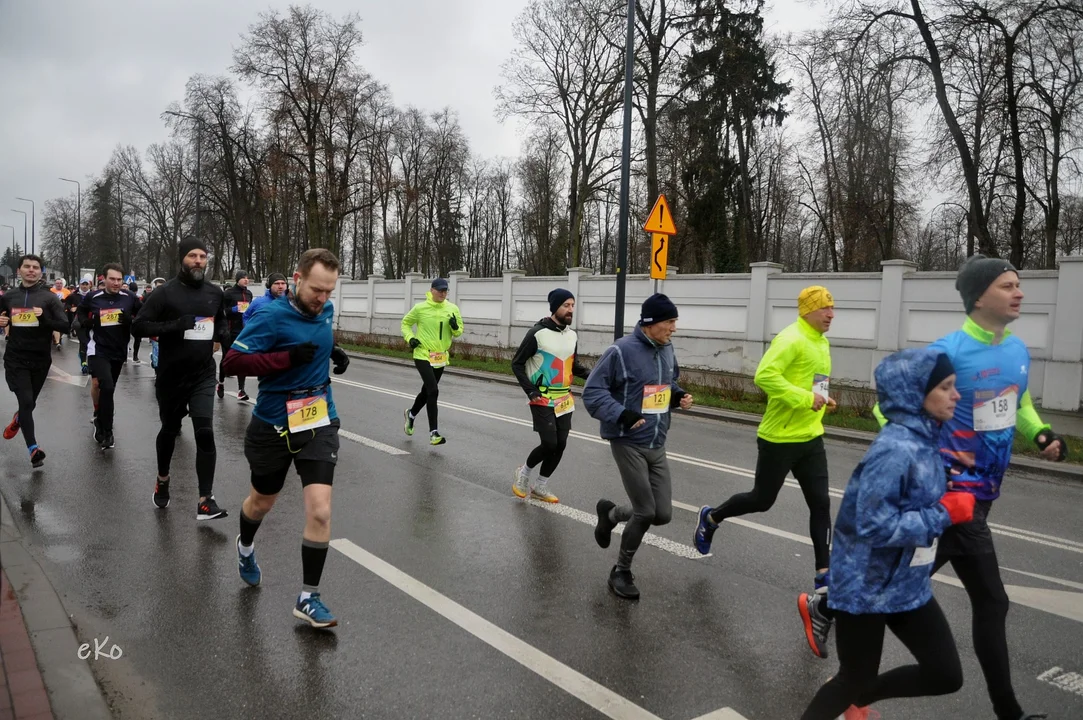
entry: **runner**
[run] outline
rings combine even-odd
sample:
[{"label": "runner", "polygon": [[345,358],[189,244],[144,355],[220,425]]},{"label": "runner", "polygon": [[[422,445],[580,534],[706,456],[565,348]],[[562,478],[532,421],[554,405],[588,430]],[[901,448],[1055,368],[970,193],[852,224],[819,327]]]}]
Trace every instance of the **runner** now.
[{"label": "runner", "polygon": [[254,552],[254,536],[282,490],[292,463],[302,483],[306,519],[301,543],[302,587],[292,614],[317,628],[336,627],[337,621],[324,604],[318,589],[329,546],[332,487],[339,446],[339,421],[333,399],[327,361],[334,361],[336,375],[345,372],[350,360],[344,351],[334,345],[333,326],[334,307],[329,298],[335,289],[339,273],[339,260],[326,249],[310,249],[301,256],[294,278],[295,292],[287,301],[270,303],[247,324],[222,362],[228,375],[239,373],[259,377],[259,391],[245,439],[245,454],[251,469],[251,491],[242,505],[237,546],[240,576],[248,585],[259,585],[262,576]]},{"label": "runner", "polygon": [[[89,367],[87,363],[87,354],[89,338],[89,328],[84,326],[78,319],[78,313],[75,320],[78,324],[77,335],[79,343],[79,355],[81,367],[81,371],[83,375],[89,375]],[[84,276],[80,283],[80,293],[84,296],[91,291],[91,283],[92,281],[90,276]],[[80,297],[80,304],[82,300]]]},{"label": "runner", "polygon": [[[224,397],[224,356],[242,330],[244,323],[243,316],[252,301],[252,293],[247,289],[248,283],[247,274],[243,271],[237,271],[235,278],[235,285],[224,292],[226,307],[226,312],[229,328],[229,344],[224,344],[223,361],[219,374],[216,391],[219,398]],[[238,376],[238,392],[237,397],[241,400],[246,400],[250,397],[245,391],[245,376]]]},{"label": "runner", "polygon": [[247,323],[258,308],[286,294],[287,284],[285,276],[280,273],[271,273],[268,277],[265,284],[266,290],[265,294],[253,300],[243,314],[243,322]]},{"label": "runner", "polygon": [[414,363],[422,379],[423,386],[412,407],[405,411],[405,434],[413,436],[415,419],[423,407],[427,409],[431,445],[445,444],[446,438],[438,431],[438,386],[445,367],[449,365],[449,351],[453,339],[463,334],[463,323],[461,313],[456,305],[446,300],[448,291],[448,280],[436,277],[432,282],[426,301],[418,303],[406,314],[401,323],[402,335],[413,351]]},{"label": "runner", "polygon": [[665,445],[673,408],[690,409],[694,398],[679,386],[679,368],[670,339],[676,328],[678,310],[666,295],[654,294],[643,303],[640,320],[633,334],[619,339],[607,349],[589,375],[582,398],[589,415],[601,421],[601,436],[609,441],[630,505],[617,506],[607,499],[600,499],[596,506],[598,517],[594,538],[603,549],[609,547],[613,528],[620,522],[628,522],[623,531],[617,563],[611,570],[608,585],[614,594],[624,599],[638,600],[640,595],[630,569],[633,558],[649,526],[667,524],[672,516],[672,486]]},{"label": "runner", "polygon": [[[65,286],[65,280],[61,278],[57,278],[54,282],[51,292],[58,297],[63,307],[64,303],[71,294],[71,290]],[[60,332],[53,332],[53,340],[56,350],[60,350],[62,346],[61,344],[62,336]]]},{"label": "runner", "polygon": [[[83,283],[81,282],[75,291],[69,294],[62,304],[71,327],[69,334],[70,339],[78,339],[78,308],[84,298],[89,291],[89,282]],[[83,358],[80,354],[80,360],[82,363]]]},{"label": "runner", "polygon": [[142,306],[141,300],[123,285],[123,266],[111,262],[103,267],[107,289],[88,293],[79,307],[80,321],[89,329],[88,362],[92,378],[91,393],[94,409],[94,438],[102,450],[115,447],[113,431],[114,411],[114,393],[127,353],[133,320]]},{"label": "runner", "polygon": [[516,497],[525,498],[528,494],[545,502],[558,503],[558,498],[548,488],[549,479],[561,460],[571,427],[574,401],[571,391],[573,375],[585,379],[590,372],[577,359],[577,334],[571,328],[576,300],[570,291],[558,288],[549,293],[548,298],[551,314],[534,325],[522,341],[512,361],[513,372],[529,398],[534,430],[539,434],[541,444],[530,452],[525,464],[517,469],[512,489]]},{"label": "runner", "polygon": [[[845,720],[866,720],[871,703],[890,698],[932,696],[954,693],[963,686],[963,672],[950,627],[931,590],[931,571],[939,536],[951,525],[970,521],[974,512],[974,496],[965,492],[944,492],[944,476],[937,445],[941,423],[951,419],[960,396],[955,387],[955,371],[947,355],[932,348],[903,350],[883,360],[874,372],[878,396],[891,423],[876,437],[850,479],[839,510],[831,556],[832,574],[828,602],[837,620],[840,669],[816,694],[801,720],[835,720],[842,712]],[[913,654],[918,663],[879,674],[885,629],[889,629]]]},{"label": "runner", "polygon": [[[158,344],[156,335],[149,338],[150,342],[151,352],[150,359],[152,368],[157,369],[158,363]],[[148,286],[142,299],[145,304],[147,299],[152,291],[162,286],[165,282],[164,278],[154,278],[152,286]],[[178,428],[178,435],[180,431]]]},{"label": "runner", "polygon": [[814,586],[819,593],[827,592],[831,526],[827,457],[823,442],[822,418],[825,410],[837,406],[829,394],[831,363],[829,340],[825,337],[834,316],[834,302],[831,293],[823,286],[810,286],[801,291],[798,298],[798,319],[776,335],[758,366],[753,382],[767,394],[768,405],[757,433],[758,456],[753,490],[733,496],[717,508],[701,507],[693,542],[701,554],[709,554],[715,531],[723,520],[751,513],[765,512],[773,506],[788,474],[792,472],[800,485],[810,512],[809,524],[815,565]]},{"label": "runner", "polygon": [[69,326],[59,300],[42,281],[42,259],[35,255],[25,255],[19,260],[20,284],[0,297],[0,326],[8,331],[4,362],[6,378],[9,389],[17,396],[18,408],[11,422],[3,431],[3,438],[11,439],[22,430],[32,466],[36,468],[42,466],[47,454],[37,445],[33,412],[52,363],[52,332],[67,332]]},{"label": "runner", "polygon": [[[1067,442],[1038,417],[1027,386],[1031,361],[1026,344],[1006,328],[1019,317],[1023,296],[1017,271],[1007,261],[974,255],[963,264],[955,282],[968,316],[961,329],[933,343],[930,348],[946,353],[958,371],[958,389],[962,397],[952,419],[944,423],[940,436],[940,453],[949,477],[949,488],[972,493],[976,499],[973,521],[947,529],[939,544],[933,573],[949,562],[971,599],[973,643],[998,720],[1027,720],[1047,717],[1024,712],[1013,690],[1005,622],[1009,607],[987,518],[994,501],[999,497],[1005,471],[1009,467],[1016,428],[1039,447],[1045,460],[1064,461],[1068,451]],[[876,411],[881,423],[891,419]]]},{"label": "runner", "polygon": [[187,414],[191,416],[196,448],[196,470],[200,495],[197,507],[197,521],[226,517],[227,512],[216,503],[213,493],[216,450],[212,423],[216,374],[213,356],[217,339],[223,339],[228,335],[222,289],[204,279],[208,252],[202,241],[189,234],[179,242],[180,271],[177,276],[151,293],[133,325],[133,332],[142,337],[158,336],[159,352],[156,374],[156,394],[162,426],[156,440],[158,471],[153,498],[155,505],[162,510],[169,505],[170,465],[182,419]]}]

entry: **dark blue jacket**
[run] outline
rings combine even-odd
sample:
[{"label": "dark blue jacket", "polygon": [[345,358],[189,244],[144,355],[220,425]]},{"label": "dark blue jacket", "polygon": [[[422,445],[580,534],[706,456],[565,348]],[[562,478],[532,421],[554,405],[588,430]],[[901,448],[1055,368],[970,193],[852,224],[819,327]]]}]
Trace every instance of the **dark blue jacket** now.
[{"label": "dark blue jacket", "polygon": [[919,608],[931,600],[932,551],[926,549],[915,565],[915,554],[921,548],[930,548],[952,521],[940,501],[946,490],[946,478],[938,447],[940,424],[924,411],[925,388],[940,351],[924,348],[903,350],[884,359],[874,372],[881,412],[890,420],[877,436],[849,480],[836,520],[831,556],[828,603],[831,608],[853,614],[899,613]]},{"label": "dark blue jacket", "polygon": [[664,446],[672,412],[657,414],[645,414],[646,424],[638,429],[625,431],[620,421],[621,414],[626,410],[642,415],[645,385],[667,386],[671,390],[670,408],[678,406],[680,399],[687,393],[678,385],[679,369],[672,344],[659,345],[650,340],[644,333],[641,326],[637,325],[633,333],[618,340],[608,348],[591,371],[585,386],[582,398],[588,413],[601,422],[601,438],[652,448]]}]

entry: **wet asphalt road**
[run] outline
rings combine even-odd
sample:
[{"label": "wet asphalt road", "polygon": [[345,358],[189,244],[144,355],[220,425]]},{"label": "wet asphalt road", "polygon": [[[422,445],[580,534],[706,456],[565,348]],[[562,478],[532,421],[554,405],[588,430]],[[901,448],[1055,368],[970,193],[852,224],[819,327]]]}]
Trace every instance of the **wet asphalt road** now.
[{"label": "wet asphalt road", "polygon": [[[438,449],[428,446],[424,418],[414,439],[402,434],[402,411],[420,385],[414,369],[357,360],[333,389],[343,428],[370,443],[343,438],[335,484],[332,537],[355,545],[450,601],[661,719],[690,720],[729,706],[746,718],[794,719],[837,664],[810,655],[796,613],[796,595],[811,585],[813,564],[800,490],[786,487],[771,512],[722,527],[710,558],[689,559],[695,509],[750,487],[756,452],[754,429],[685,416],[676,418],[669,445],[677,506],[672,523],[654,532],[672,543],[641,548],[634,570],[644,598],[636,605],[614,599],[605,585],[619,538],[607,552],[597,548],[586,519],[600,496],[622,500],[620,483],[607,445],[574,434],[553,484],[567,515],[516,500],[509,492],[513,471],[536,441],[521,392],[514,387],[446,375],[441,385],[441,429],[450,441]],[[89,389],[49,380],[37,408],[40,444],[50,454],[42,471],[31,471],[21,437],[4,444],[0,490],[76,623],[81,641],[108,638],[124,651],[122,658],[91,661],[117,718],[602,718],[596,704],[579,699],[416,600],[412,595],[333,548],[329,555],[320,590],[341,624],[335,632],[312,631],[290,615],[300,584],[301,492],[295,474],[256,538],[264,583],[250,589],[237,578],[234,544],[239,506],[249,486],[242,440],[252,407],[228,396],[217,403],[217,498],[231,517],[199,524],[195,519],[194,442],[187,424],[174,457],[171,506],[160,512],[151,505],[157,420],[151,367],[128,363],[117,390],[116,449],[102,454],[92,442]],[[1083,697],[1037,679],[1049,669],[1083,673],[1083,487],[1012,476],[992,515],[1005,583],[1030,588],[1028,604],[1013,603],[1008,622],[1016,687],[1025,707],[1063,720],[1083,717]],[[881,703],[883,718],[992,718],[982,678],[972,650],[968,601],[961,589],[939,582],[933,587],[954,629],[967,677],[963,690],[949,698]],[[862,454],[860,446],[828,442],[833,488],[840,490]],[[885,643],[885,669],[909,660],[893,637]],[[575,415],[575,431],[596,439],[597,425],[581,408]],[[76,373],[74,345],[66,345],[54,367]],[[4,392],[3,412],[14,411],[14,397]]]}]

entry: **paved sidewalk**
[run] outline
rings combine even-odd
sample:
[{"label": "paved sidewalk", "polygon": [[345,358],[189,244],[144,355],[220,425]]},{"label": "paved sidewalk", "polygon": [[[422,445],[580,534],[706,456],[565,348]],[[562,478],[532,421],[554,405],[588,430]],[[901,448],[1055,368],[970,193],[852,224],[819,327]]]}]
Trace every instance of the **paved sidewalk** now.
[{"label": "paved sidewalk", "polygon": [[70,618],[43,571],[28,551],[1,495],[0,498],[0,656],[0,720],[104,720],[112,716],[87,662],[78,658],[78,642]]}]

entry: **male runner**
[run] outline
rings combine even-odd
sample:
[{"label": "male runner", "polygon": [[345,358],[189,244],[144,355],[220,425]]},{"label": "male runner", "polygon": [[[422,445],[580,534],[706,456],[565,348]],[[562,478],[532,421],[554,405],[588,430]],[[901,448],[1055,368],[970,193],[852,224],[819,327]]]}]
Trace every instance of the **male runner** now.
[{"label": "male runner", "polygon": [[[522,341],[512,361],[513,372],[529,398],[534,430],[539,434],[541,443],[529,455],[525,464],[517,469],[512,489],[516,497],[525,498],[528,494],[545,502],[560,502],[548,487],[549,479],[561,460],[571,427],[574,404],[571,388],[573,375],[586,380],[590,371],[577,360],[577,333],[571,328],[576,300],[570,291],[558,287],[549,293],[548,298],[551,314],[534,325]],[[540,466],[540,476],[534,472]]]},{"label": "male runner", "polygon": [[[84,298],[89,291],[89,282],[85,283],[81,282],[74,292],[70,293],[62,303],[71,327],[69,335],[73,340],[78,338],[77,330],[79,325],[77,316],[78,308]],[[84,359],[80,354],[80,362]]]},{"label": "male runner", "polygon": [[[219,373],[218,382],[216,390],[219,398],[224,397],[224,356],[242,330],[244,323],[243,316],[253,299],[252,292],[247,288],[249,280],[245,271],[237,271],[235,278],[235,285],[224,291],[224,296],[226,307],[226,314],[229,327],[229,344],[223,344],[223,363]],[[237,397],[241,400],[247,400],[249,396],[245,391],[245,377],[241,374],[238,378],[238,392]]]},{"label": "male runner", "polygon": [[413,436],[415,419],[423,407],[427,409],[431,445],[445,444],[446,438],[438,431],[438,385],[445,367],[449,365],[449,351],[453,338],[461,336],[463,332],[463,323],[461,313],[456,305],[446,300],[449,286],[445,278],[434,278],[425,301],[417,303],[404,317],[401,324],[402,335],[413,351],[414,363],[422,379],[423,386],[412,407],[406,410],[404,430],[407,435]]},{"label": "male runner", "polygon": [[3,438],[11,439],[22,430],[33,468],[41,467],[46,456],[36,440],[33,412],[51,366],[52,332],[66,332],[69,326],[59,300],[42,281],[42,259],[35,255],[24,255],[19,262],[20,284],[10,290],[0,298],[0,326],[9,330],[4,357],[5,374],[9,389],[17,396],[18,408],[11,422],[3,431]]},{"label": "male runner", "polygon": [[190,234],[179,242],[180,271],[177,276],[152,292],[133,324],[133,332],[140,337],[158,336],[159,352],[156,373],[156,394],[162,426],[156,440],[158,470],[153,499],[159,509],[167,508],[169,501],[170,465],[182,419],[187,414],[191,416],[196,446],[196,470],[199,488],[196,520],[208,520],[227,516],[227,512],[218,506],[213,495],[216,450],[212,423],[216,374],[214,358],[215,344],[228,336],[222,289],[205,280],[207,249],[202,241]]},{"label": "male runner", "polygon": [[621,338],[607,349],[589,375],[583,394],[584,404],[591,416],[601,421],[601,436],[609,441],[630,505],[618,506],[606,499],[599,499],[596,509],[598,518],[594,537],[602,549],[609,547],[613,527],[625,521],[617,563],[612,569],[608,581],[609,589],[620,598],[636,600],[641,596],[630,569],[633,557],[650,525],[666,525],[672,517],[672,486],[665,445],[673,408],[690,409],[694,398],[679,386],[679,368],[670,339],[676,328],[677,307],[664,294],[654,294],[643,303],[640,320],[633,334]]},{"label": "male runner", "polygon": [[[946,353],[957,371],[956,388],[961,396],[952,419],[943,423],[939,440],[950,489],[972,493],[976,500],[972,522],[949,527],[940,538],[933,567],[934,574],[949,561],[971,600],[973,645],[987,683],[988,692],[998,720],[1036,720],[1047,715],[1025,713],[1013,690],[1005,623],[1009,607],[987,518],[1009,467],[1016,428],[1039,447],[1046,460],[1063,461],[1067,454],[1067,442],[1042,421],[1035,409],[1027,386],[1031,361],[1026,344],[1006,328],[1019,317],[1023,296],[1017,271],[1008,261],[973,255],[960,268],[956,282],[967,316],[962,329],[936,341],[929,347]],[[824,603],[813,601],[813,622],[823,617]],[[882,425],[887,422],[877,407],[876,414]]]},{"label": "male runner", "polygon": [[[89,339],[89,329],[80,322],[77,311],[72,324],[77,326],[76,331],[77,338],[79,342],[79,355],[81,367],[81,371],[83,375],[89,375],[89,367],[87,363],[87,347]],[[78,301],[81,305],[82,300],[92,289],[91,276],[84,276],[80,283],[80,297]]]},{"label": "male runner", "polygon": [[[54,282],[51,292],[59,299],[62,305],[72,293],[71,289],[67,288],[64,279],[58,277]],[[53,331],[53,341],[56,349],[60,351],[62,337],[60,332]]]},{"label": "male runner", "polygon": [[264,295],[254,299],[245,311],[243,315],[243,322],[247,323],[255,312],[258,309],[265,304],[285,295],[287,290],[287,282],[284,275],[276,272],[269,275],[265,283],[266,291]]},{"label": "male runner", "polygon": [[[700,553],[709,554],[714,533],[723,520],[751,513],[765,512],[773,506],[788,474],[792,471],[801,488],[810,512],[809,524],[815,563],[814,587],[821,593],[827,592],[831,526],[827,459],[823,439],[822,419],[825,409],[837,406],[829,394],[831,363],[829,342],[825,336],[834,317],[834,302],[831,293],[823,286],[811,286],[801,291],[798,298],[798,319],[776,335],[760,362],[754,378],[755,384],[767,394],[768,404],[757,433],[758,457],[753,490],[737,494],[716,508],[701,507],[693,542]],[[818,650],[826,657],[826,646]]]},{"label": "male runner", "polygon": [[222,362],[227,374],[242,374],[259,377],[259,391],[245,439],[245,454],[251,469],[251,491],[242,505],[237,546],[240,577],[251,586],[258,585],[262,576],[254,554],[254,537],[261,523],[274,506],[292,463],[301,479],[306,518],[301,547],[303,585],[292,614],[317,628],[334,627],[338,622],[323,603],[318,588],[327,554],[330,535],[332,485],[339,447],[339,422],[330,385],[328,361],[334,361],[336,374],[344,373],[350,361],[345,352],[334,345],[333,324],[334,307],[329,298],[335,289],[339,273],[339,260],[325,248],[305,251],[293,276],[296,290],[285,301],[268,303],[244,328]]},{"label": "male runner", "polygon": [[142,305],[141,301],[124,286],[122,265],[110,263],[103,267],[106,286],[105,290],[96,290],[86,295],[79,308],[80,321],[89,328],[88,361],[92,378],[91,395],[94,407],[94,438],[102,450],[115,447],[113,431],[115,387],[126,359],[132,324]]}]

